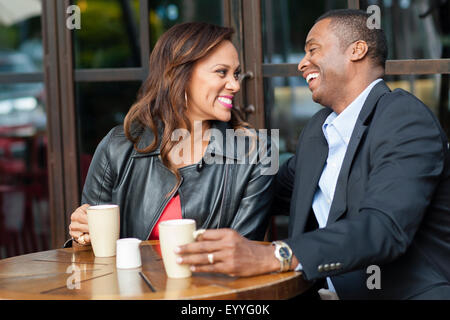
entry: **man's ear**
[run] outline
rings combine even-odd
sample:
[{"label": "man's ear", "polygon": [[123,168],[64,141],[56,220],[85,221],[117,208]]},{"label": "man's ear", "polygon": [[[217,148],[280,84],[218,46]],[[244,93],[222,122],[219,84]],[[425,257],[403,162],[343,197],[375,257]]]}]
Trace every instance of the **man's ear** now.
[{"label": "man's ear", "polygon": [[354,62],[362,60],[367,55],[368,51],[368,46],[366,42],[362,40],[359,40],[351,44],[349,48],[350,60]]}]

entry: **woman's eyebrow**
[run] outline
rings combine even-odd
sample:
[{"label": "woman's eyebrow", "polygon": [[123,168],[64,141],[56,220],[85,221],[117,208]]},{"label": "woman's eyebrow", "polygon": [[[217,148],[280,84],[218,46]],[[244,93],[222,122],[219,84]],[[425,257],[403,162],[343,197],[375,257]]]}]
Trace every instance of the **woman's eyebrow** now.
[{"label": "woman's eyebrow", "polygon": [[212,67],[215,67],[220,66],[230,68],[230,66],[226,64],[217,64]]},{"label": "woman's eyebrow", "polygon": [[[231,69],[231,67],[229,65],[225,64],[218,64],[212,67],[214,68],[218,66],[226,67],[227,68]],[[234,69],[237,70],[241,68],[241,66],[239,65]]]}]

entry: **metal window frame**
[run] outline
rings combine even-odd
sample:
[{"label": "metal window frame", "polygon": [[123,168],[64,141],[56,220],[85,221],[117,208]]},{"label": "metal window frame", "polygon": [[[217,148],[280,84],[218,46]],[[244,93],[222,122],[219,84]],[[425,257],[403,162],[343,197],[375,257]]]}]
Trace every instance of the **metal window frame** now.
[{"label": "metal window frame", "polygon": [[80,184],[76,109],[74,88],[76,83],[83,82],[143,81],[149,71],[149,58],[150,50],[148,4],[148,0],[139,0],[140,8],[140,42],[141,66],[136,68],[80,69],[75,69],[73,59],[73,31],[66,28],[66,8],[73,2],[70,0],[43,0],[42,20],[44,51],[44,63],[45,67],[43,73],[14,75],[8,74],[0,75],[0,81],[8,79],[18,82],[22,81],[30,82],[43,79],[45,83],[47,103],[48,158],[49,184],[49,204],[53,247],[60,247],[69,236],[68,229],[71,212],[80,205],[79,192],[81,188]]},{"label": "metal window frame", "polygon": [[44,50],[44,80],[46,91],[46,95],[48,150],[47,149],[49,182],[49,205],[52,236],[52,247],[61,246],[68,237],[67,227],[70,220],[70,209],[79,202],[78,192],[73,192],[73,187],[79,183],[76,135],[76,123],[74,99],[73,67],[72,44],[71,31],[66,28],[66,9],[70,4],[70,0],[43,0],[42,21],[43,46]]},{"label": "metal window frame", "polygon": [[[390,60],[386,61],[386,75],[411,75],[434,74],[450,74],[450,59],[419,59],[415,60]],[[285,63],[286,64],[263,64],[262,68],[264,77],[293,77],[301,75],[298,69],[298,65]]]},{"label": "metal window frame", "polygon": [[262,41],[261,0],[242,0],[242,16],[244,51],[244,68],[245,72],[253,72],[253,77],[246,80],[243,84],[245,91],[245,105],[244,110],[255,110],[248,115],[248,120],[256,129],[265,128],[264,96],[263,85],[262,60],[263,62]]},{"label": "metal window frame", "polygon": [[360,9],[360,1],[358,0],[349,0],[347,1],[348,5],[348,8],[351,9]]},{"label": "metal window frame", "polygon": [[44,80],[44,72],[37,72],[33,73],[1,73],[0,76],[0,83],[24,83],[43,82]]},{"label": "metal window frame", "polygon": [[[61,90],[59,63],[58,28],[49,28],[50,25],[56,26],[58,22],[57,0],[42,0],[42,15],[41,19],[42,27],[44,58],[44,78],[46,99],[47,119],[47,128],[48,146],[47,150],[49,183],[49,205],[52,240],[52,247],[57,247],[57,239],[63,239],[65,236],[64,230],[59,227],[65,224],[65,215],[64,168],[62,134],[61,107],[62,103],[60,94]],[[58,63],[49,63],[53,61]]]}]

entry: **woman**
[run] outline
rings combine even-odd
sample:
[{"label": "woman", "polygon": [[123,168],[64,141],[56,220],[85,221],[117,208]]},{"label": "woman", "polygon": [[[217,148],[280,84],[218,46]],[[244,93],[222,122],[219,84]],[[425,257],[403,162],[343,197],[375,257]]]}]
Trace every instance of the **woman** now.
[{"label": "woman", "polygon": [[[240,67],[237,52],[231,41],[233,29],[202,23],[186,23],[173,27],[160,37],[150,57],[150,75],[141,89],[137,102],[132,106],[125,119],[124,125],[113,128],[98,146],[89,169],[82,196],[83,205],[73,212],[69,229],[73,240],[83,245],[90,242],[88,231],[86,208],[90,205],[110,203],[119,204],[121,213],[121,237],[135,237],[143,240],[158,239],[158,223],[164,220],[179,218],[190,218],[196,220],[197,228],[232,228],[248,238],[258,240],[263,239],[267,226],[273,176],[261,174],[262,164],[260,156],[255,153],[244,161],[240,148],[227,148],[216,136],[226,137],[227,129],[244,129],[248,127],[232,104],[232,99],[240,89],[239,79]],[[265,143],[262,139],[250,134],[250,140]],[[180,138],[179,132],[189,133]]]}]

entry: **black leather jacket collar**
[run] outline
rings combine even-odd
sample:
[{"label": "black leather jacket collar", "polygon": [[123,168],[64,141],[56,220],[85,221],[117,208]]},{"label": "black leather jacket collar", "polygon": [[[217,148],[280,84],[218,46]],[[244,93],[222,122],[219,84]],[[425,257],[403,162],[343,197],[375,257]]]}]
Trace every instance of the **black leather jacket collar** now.
[{"label": "black leather jacket collar", "polygon": [[[216,140],[212,139],[212,142],[208,146],[205,152],[205,156],[209,155],[214,156],[220,156],[234,160],[241,161],[245,158],[245,154],[242,154],[242,150],[238,148],[233,148],[227,147],[226,140],[224,143],[220,143],[220,139]],[[139,141],[137,145],[138,149],[143,149],[148,146],[153,142],[154,138],[154,134],[149,128],[145,128],[142,133],[141,139]],[[232,130],[228,123],[219,121],[213,121],[211,124],[211,129],[215,130],[225,139],[227,135],[227,130]],[[154,150],[148,153],[139,153],[135,148],[132,157],[139,157],[156,156],[160,155],[160,145],[161,141],[160,139],[158,147]],[[158,129],[159,138],[162,136],[163,131],[160,126]]]}]

